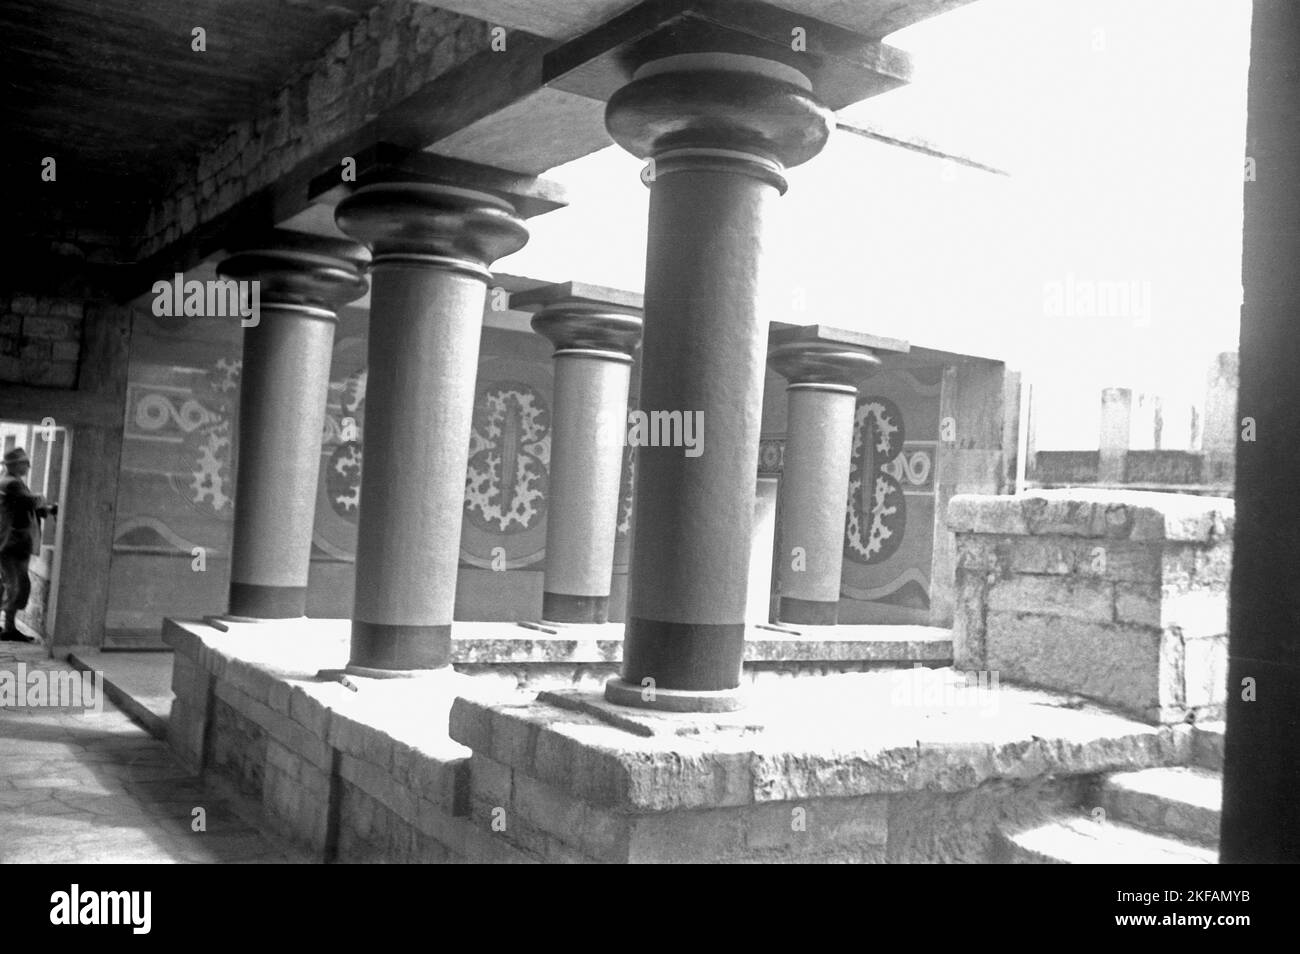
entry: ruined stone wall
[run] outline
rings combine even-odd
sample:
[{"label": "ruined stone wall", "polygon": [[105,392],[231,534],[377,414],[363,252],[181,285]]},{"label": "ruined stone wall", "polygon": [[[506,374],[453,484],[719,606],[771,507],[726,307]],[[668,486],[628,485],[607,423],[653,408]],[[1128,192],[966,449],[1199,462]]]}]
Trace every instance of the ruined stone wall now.
[{"label": "ruined stone wall", "polygon": [[356,131],[437,76],[490,46],[490,25],[411,0],[384,0],[260,107],[250,106],[250,117],[232,126],[218,143],[178,171],[146,216],[136,254],[144,259],[276,181],[299,164]]},{"label": "ruined stone wall", "polygon": [[0,293],[0,382],[50,388],[73,388],[76,384],[81,348],[84,302],[78,297]]},{"label": "ruined stone wall", "polygon": [[1169,494],[1082,490],[1037,492],[1019,497],[954,497],[948,512],[949,527],[956,532],[958,605],[953,632],[956,666],[999,671],[1002,677],[1107,702],[1155,723],[1222,718],[1226,688],[1227,586],[1232,554],[1233,504],[1227,499]]}]

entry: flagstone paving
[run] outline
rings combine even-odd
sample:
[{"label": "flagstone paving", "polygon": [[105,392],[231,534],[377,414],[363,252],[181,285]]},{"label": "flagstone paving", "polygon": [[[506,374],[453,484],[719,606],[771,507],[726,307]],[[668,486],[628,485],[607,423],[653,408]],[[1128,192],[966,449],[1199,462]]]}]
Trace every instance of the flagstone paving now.
[{"label": "flagstone paving", "polygon": [[[0,863],[289,863],[309,860],[243,821],[227,801],[206,790],[199,779],[180,765],[166,744],[148,735],[106,699],[101,712],[45,707],[0,707]],[[44,647],[0,642],[0,669],[17,675],[20,662],[28,671],[72,671],[64,663],[48,658]],[[195,809],[202,808],[206,830],[194,831]]]}]

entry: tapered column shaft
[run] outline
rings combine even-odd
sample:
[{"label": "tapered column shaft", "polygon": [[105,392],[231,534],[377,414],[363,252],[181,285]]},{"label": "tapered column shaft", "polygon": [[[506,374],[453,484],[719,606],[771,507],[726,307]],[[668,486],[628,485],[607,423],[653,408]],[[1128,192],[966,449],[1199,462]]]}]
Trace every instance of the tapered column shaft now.
[{"label": "tapered column shaft", "polygon": [[365,185],[342,202],[336,212],[340,228],[374,247],[365,442],[360,505],[350,670],[376,674],[428,670],[449,666],[456,579],[481,326],[489,264],[497,257],[522,246],[527,235],[508,202],[487,194],[426,183],[407,183]]},{"label": "tapered column shaft", "polygon": [[575,294],[571,282],[511,297],[513,309],[545,304],[532,322],[534,329],[556,344],[543,609],[543,620],[564,623],[603,623],[607,621],[628,414],[627,408],[632,358],[641,330],[640,316],[613,308],[618,302],[603,301],[595,288]]},{"label": "tapered column shaft", "polygon": [[769,359],[775,369],[789,380],[787,437],[781,491],[782,499],[778,572],[780,599],[777,619],[793,624],[834,625],[838,619],[846,511],[845,500],[849,477],[857,391],[854,382],[878,366],[878,358],[866,352],[813,342],[792,342],[773,349]]},{"label": "tapered column shaft", "polygon": [[366,252],[356,245],[278,232],[265,246],[241,251],[220,265],[222,277],[259,283],[260,312],[244,328],[234,528],[232,542],[229,612],[233,617],[290,618],[305,615],[321,443],[336,320],[335,307],[360,295],[366,287],[361,272]]},{"label": "tapered column shaft", "polygon": [[613,138],[633,153],[651,158],[641,410],[681,416],[680,439],[639,447],[634,540],[622,679],[608,684],[607,697],[616,702],[664,708],[735,708],[742,665],[753,502],[762,400],[766,323],[758,314],[764,209],[786,188],[782,169],[816,155],[829,133],[829,115],[810,94],[808,79],[793,68],[750,56],[704,54],[669,57],[643,65],[609,103],[606,120]]}]

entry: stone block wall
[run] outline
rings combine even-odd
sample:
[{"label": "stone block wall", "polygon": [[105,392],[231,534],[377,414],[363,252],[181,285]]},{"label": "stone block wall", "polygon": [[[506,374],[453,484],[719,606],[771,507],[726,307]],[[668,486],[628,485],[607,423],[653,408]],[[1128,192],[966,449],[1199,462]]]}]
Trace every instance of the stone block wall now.
[{"label": "stone block wall", "polygon": [[[348,656],[347,620],[218,626],[168,620],[164,640],[175,649],[169,742],[188,767],[252,807],[289,840],[324,860],[434,863],[535,861],[544,858],[652,861],[666,860],[684,836],[664,829],[662,820],[593,815],[574,831],[594,825],[604,833],[599,848],[570,850],[545,827],[586,811],[580,802],[548,787],[554,779],[529,780],[502,768],[501,753],[474,753],[449,735],[450,709],[458,698],[527,706],[541,685],[579,686],[600,695],[604,671],[614,672],[621,649],[620,640],[534,634],[513,638],[491,635],[486,624],[473,624],[482,634],[460,638],[455,654],[467,672],[413,680],[352,679],[353,688],[316,677],[319,669],[341,668]],[[919,626],[892,638],[820,640],[761,634],[748,642],[747,680],[755,686],[809,685],[828,674],[947,662],[951,650],[940,632]],[[859,847],[881,861],[883,848],[856,819],[856,808],[829,804],[817,809],[819,820],[839,819],[818,838],[796,843],[813,860],[846,860]],[[780,820],[769,809],[743,837],[771,856],[782,854]],[[498,837],[494,809],[508,804],[510,830],[524,841]],[[529,758],[529,738],[520,736],[509,757]],[[695,820],[701,839],[716,819],[710,813]],[[712,843],[737,824],[728,816]]]},{"label": "stone block wall", "polygon": [[1227,591],[1232,549],[1233,505],[1229,499],[1185,495],[1078,489],[1005,497],[960,496],[953,499],[948,512],[949,527],[956,533],[958,607],[953,630],[955,665],[966,668],[999,671],[1001,678],[1077,694],[1118,707],[1154,723],[1222,718],[1226,689]]},{"label": "stone block wall", "polygon": [[[365,710],[376,690],[372,680],[354,694],[339,683],[294,680],[272,670],[214,650],[174,628],[170,638],[176,650],[173,674],[174,701],[168,729],[169,743],[188,766],[258,809],[269,824],[295,844],[328,861],[447,862],[461,860],[468,825],[463,818],[469,753],[437,732],[439,704],[443,726],[451,697],[410,699],[425,686],[405,685],[408,695],[380,714]],[[399,738],[381,724],[395,713],[402,718],[403,735],[432,732],[435,742],[423,745]]]},{"label": "stone block wall", "polygon": [[0,294],[0,382],[52,388],[71,388],[76,385],[82,338],[83,302],[80,298],[42,296],[25,294]]},{"label": "stone block wall", "polygon": [[[884,702],[895,685],[892,674],[832,677],[782,708],[727,717],[649,713],[606,704],[598,694],[576,690],[542,694],[537,700],[490,704],[462,698],[451,709],[451,737],[469,747],[469,815],[483,846],[496,843],[498,856],[511,860],[551,863],[985,863],[995,860],[995,834],[1000,825],[1036,823],[1084,808],[1101,775],[1119,769],[1186,763],[1192,755],[1192,726],[1152,727],[1093,710],[1059,708],[1065,700],[1027,691],[1007,690],[1002,713],[972,737],[968,715],[902,712]],[[842,696],[844,720],[827,719],[813,698]]]}]

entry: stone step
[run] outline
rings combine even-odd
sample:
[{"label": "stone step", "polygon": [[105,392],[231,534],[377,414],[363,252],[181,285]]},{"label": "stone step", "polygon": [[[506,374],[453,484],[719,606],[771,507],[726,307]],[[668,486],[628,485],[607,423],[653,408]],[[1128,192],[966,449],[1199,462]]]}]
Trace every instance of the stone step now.
[{"label": "stone step", "polygon": [[1001,828],[995,835],[994,857],[999,863],[1014,864],[1216,864],[1219,857],[1214,849],[1155,834],[1121,823],[1094,820],[1090,815],[1066,815],[1023,828]]},{"label": "stone step", "polygon": [[1224,752],[1225,722],[1201,722],[1193,726],[1193,763],[1201,767],[1221,772],[1223,768]]},{"label": "stone step", "polygon": [[1173,766],[1111,774],[1103,783],[1100,792],[1100,803],[1111,820],[1130,824],[1154,833],[1170,835],[1214,847],[1218,845],[1222,794],[1222,776],[1216,771],[1196,766]]}]

